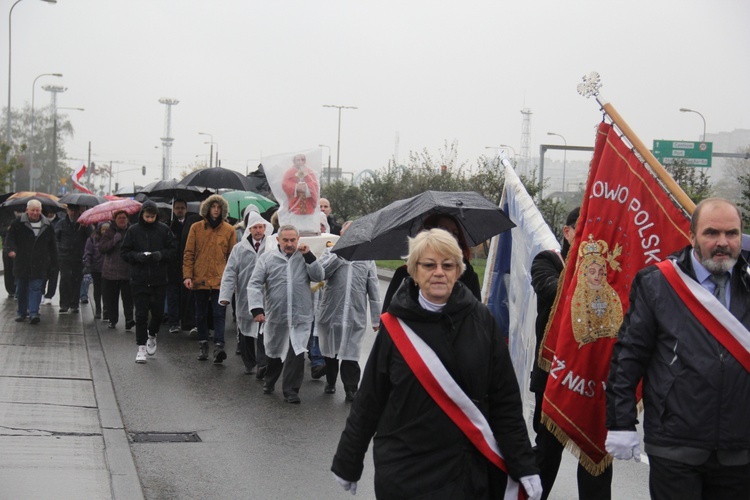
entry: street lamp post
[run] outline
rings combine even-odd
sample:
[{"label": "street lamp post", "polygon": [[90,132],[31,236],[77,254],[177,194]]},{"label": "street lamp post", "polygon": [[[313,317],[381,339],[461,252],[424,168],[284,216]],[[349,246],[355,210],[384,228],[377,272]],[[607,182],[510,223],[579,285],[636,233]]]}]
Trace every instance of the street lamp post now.
[{"label": "street lamp post", "polygon": [[[23,0],[16,0],[10,8],[8,16],[8,87],[7,108],[6,137],[6,141],[9,148],[11,147],[11,71],[12,67],[11,63],[12,49],[12,39],[11,32],[12,22],[11,24],[13,8]],[[53,4],[58,0],[41,0]],[[10,148],[7,155],[10,156]]]},{"label": "street lamp post", "polygon": [[330,185],[331,183],[331,150],[330,146],[321,144],[317,146],[328,148],[328,172],[327,174],[328,180],[327,184]]},{"label": "street lamp post", "polygon": [[210,136],[210,153],[209,158],[210,162],[209,168],[213,168],[213,145],[214,143],[212,134],[200,132],[197,133],[200,135]]},{"label": "street lamp post", "polygon": [[706,121],[704,116],[699,112],[691,109],[685,108],[680,108],[679,111],[682,112],[690,112],[698,114],[701,117],[703,121],[703,131],[702,142],[705,142],[706,138]]},{"label": "street lamp post", "polygon": [[564,149],[564,160],[562,180],[562,192],[565,193],[566,191],[565,179],[566,175],[566,164],[567,146],[567,142],[564,136],[560,134],[552,132],[547,132],[547,135],[560,137],[563,141],[566,149]]},{"label": "street lamp post", "polygon": [[30,188],[31,190],[31,177],[34,171],[34,156],[35,134],[35,124],[34,120],[35,104],[35,85],[38,79],[44,76],[62,77],[62,73],[45,73],[39,75],[33,80],[32,89],[31,116],[31,137],[30,141],[29,164]]},{"label": "street lamp post", "polygon": [[[85,111],[83,108],[56,107],[56,103],[53,110],[53,127],[52,150],[53,159],[52,166],[52,172],[54,183],[53,193],[57,193],[59,188],[58,184],[57,165],[58,167],[57,148],[57,141],[58,129],[57,112],[59,109]],[[89,144],[89,151],[90,149],[90,142]]]},{"label": "street lamp post", "polygon": [[[340,142],[341,120],[341,109],[359,109],[353,106],[331,105],[323,105],[323,107],[336,108],[338,109],[338,125],[337,148],[337,172],[341,172],[340,167]],[[330,170],[329,172],[329,183],[330,181]]]}]

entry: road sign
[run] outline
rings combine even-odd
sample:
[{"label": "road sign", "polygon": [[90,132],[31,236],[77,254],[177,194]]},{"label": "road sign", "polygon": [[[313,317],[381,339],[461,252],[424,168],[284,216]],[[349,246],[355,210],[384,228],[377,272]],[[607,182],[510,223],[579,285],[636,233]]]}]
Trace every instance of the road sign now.
[{"label": "road sign", "polygon": [[672,164],[676,161],[681,160],[685,165],[695,167],[710,167],[712,158],[712,142],[706,142],[676,141],[660,140],[653,140],[653,154],[658,159],[661,164],[666,165]]}]

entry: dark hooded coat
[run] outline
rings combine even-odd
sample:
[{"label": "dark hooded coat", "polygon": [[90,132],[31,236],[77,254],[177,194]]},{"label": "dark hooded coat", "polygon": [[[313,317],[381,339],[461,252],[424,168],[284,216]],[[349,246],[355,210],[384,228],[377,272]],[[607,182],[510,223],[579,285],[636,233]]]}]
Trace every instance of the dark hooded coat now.
[{"label": "dark hooded coat", "polygon": [[[120,250],[122,259],[131,265],[131,283],[139,285],[166,285],[168,281],[168,263],[177,257],[177,243],[171,230],[167,225],[160,222],[146,223],[143,217],[144,210],[148,207],[157,208],[155,203],[149,200],[144,202],[139,215],[139,221],[128,229],[124,237]],[[151,253],[144,257],[140,255],[147,252]]]}]

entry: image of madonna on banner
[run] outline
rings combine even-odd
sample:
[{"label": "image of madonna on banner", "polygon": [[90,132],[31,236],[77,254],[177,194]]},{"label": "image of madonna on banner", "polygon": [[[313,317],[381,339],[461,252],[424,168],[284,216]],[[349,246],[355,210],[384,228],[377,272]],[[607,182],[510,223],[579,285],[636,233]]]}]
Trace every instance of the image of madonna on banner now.
[{"label": "image of madonna on banner", "polygon": [[299,231],[301,235],[320,235],[319,199],[320,195],[320,189],[319,180],[322,167],[323,152],[321,148],[317,148],[293,153],[286,153],[263,158],[262,162],[268,183],[279,204],[278,216],[280,225],[294,225]]}]

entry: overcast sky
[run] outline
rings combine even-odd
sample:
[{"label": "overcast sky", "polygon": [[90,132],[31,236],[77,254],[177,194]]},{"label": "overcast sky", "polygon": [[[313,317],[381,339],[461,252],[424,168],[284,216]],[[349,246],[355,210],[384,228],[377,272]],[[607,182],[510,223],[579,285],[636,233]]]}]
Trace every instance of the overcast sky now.
[{"label": "overcast sky", "polygon": [[[479,156],[492,153],[484,147],[508,143],[520,154],[523,107],[532,110],[530,147],[535,157],[540,143],[560,144],[562,139],[546,136],[549,130],[563,135],[569,145],[594,146],[594,128],[602,116],[595,101],[578,96],[576,86],[591,70],[601,73],[602,92],[649,147],[654,139],[699,140],[704,128],[699,115],[679,112],[680,107],[695,109],[706,117],[708,134],[750,127],[750,28],[750,4],[747,0],[507,1],[412,1],[96,0],[60,0],[53,5],[37,0],[23,0],[12,12],[12,106],[19,107],[31,100],[33,78],[43,73],[64,73],[64,78],[41,77],[36,84],[36,106],[49,105],[50,94],[40,88],[45,84],[63,84],[68,90],[58,96],[58,107],[85,107],[85,112],[68,111],[77,134],[64,146],[71,158],[86,158],[90,140],[94,162],[121,161],[120,171],[147,164],[148,176],[123,171],[119,181],[145,183],[160,177],[165,107],[157,101],[164,96],[181,101],[172,108],[173,175],[210,152],[203,132],[213,134],[223,166],[241,171],[266,156],[330,145],[335,168],[338,113],[323,104],[357,106],[342,112],[340,166],[344,171],[377,170],[396,154],[403,163],[411,150],[437,152],[446,141],[458,141],[459,160],[474,163]],[[0,89],[7,91],[7,37],[0,39]],[[14,0],[1,0],[0,11],[5,18]],[[549,152],[550,158],[562,157],[562,152]]]}]

